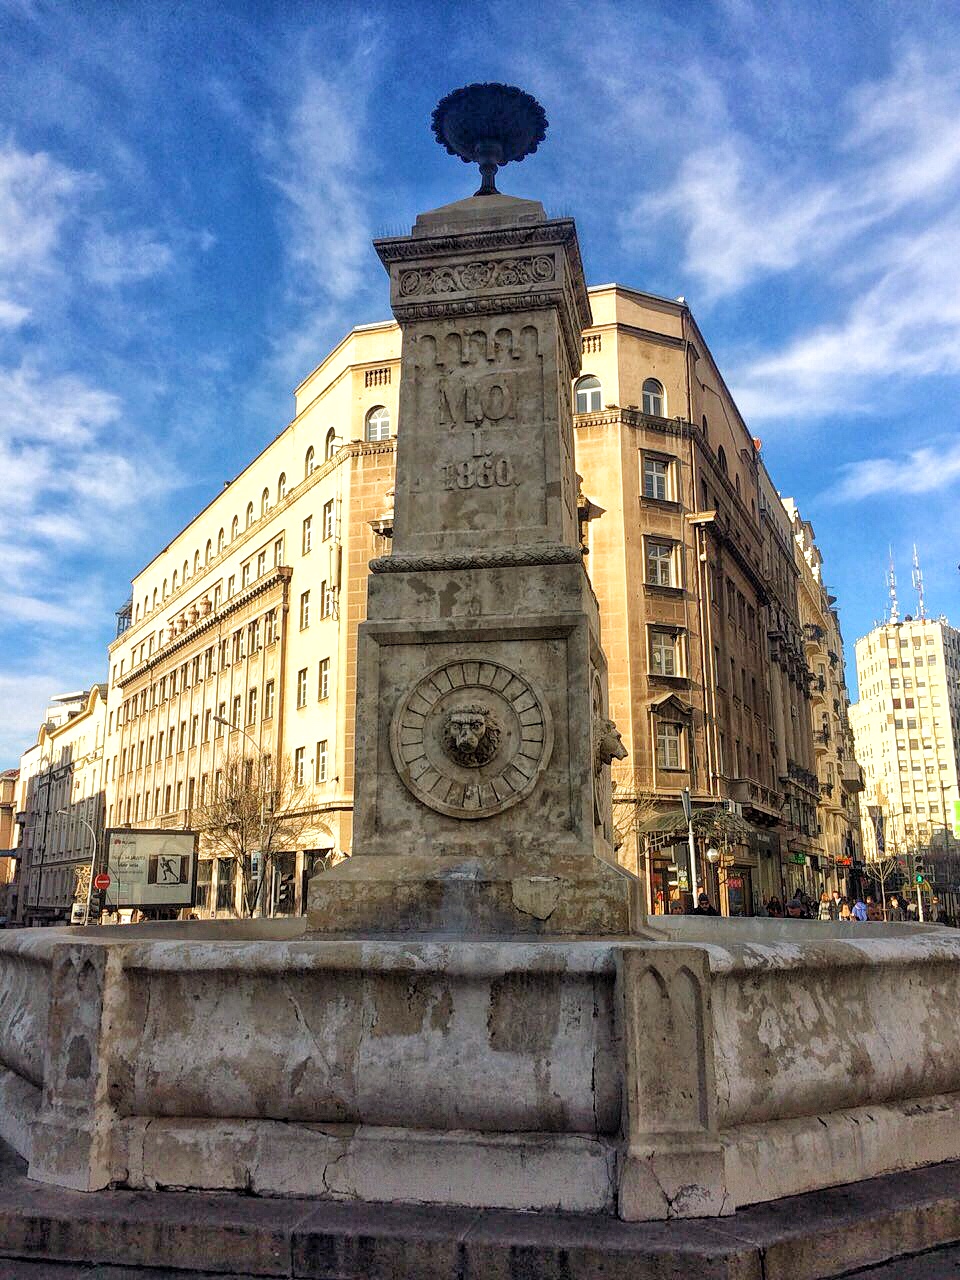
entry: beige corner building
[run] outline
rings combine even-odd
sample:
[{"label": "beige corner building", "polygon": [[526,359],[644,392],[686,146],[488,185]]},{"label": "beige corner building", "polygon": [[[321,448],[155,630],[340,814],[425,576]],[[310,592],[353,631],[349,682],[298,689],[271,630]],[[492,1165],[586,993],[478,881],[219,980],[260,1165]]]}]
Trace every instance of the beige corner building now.
[{"label": "beige corner building", "polygon": [[882,815],[886,852],[903,852],[921,845],[941,844],[944,830],[952,830],[953,803],[958,799],[958,763],[960,759],[960,632],[943,620],[908,618],[879,625],[855,643],[859,700],[850,709],[857,756],[865,774],[865,794],[861,819],[863,843],[868,859],[878,854],[876,829],[868,808]]},{"label": "beige corner building", "polygon": [[[306,881],[318,859],[350,851],[354,785],[354,732],[357,626],[364,612],[367,562],[389,546],[399,370],[399,329],[392,323],[355,328],[295,390],[295,418],[135,579],[120,633],[110,648],[107,736],[107,825],[189,830],[198,807],[209,801],[228,755],[286,762],[311,814],[311,827],[305,843],[282,854],[277,871],[295,888],[283,905],[290,912],[303,910]],[[234,913],[238,891],[227,861],[205,856],[200,862],[198,906],[203,915]]]},{"label": "beige corner building", "polygon": [[94,840],[101,838],[104,816],[104,744],[107,722],[105,688],[94,684],[90,689],[57,696],[51,702],[36,741],[21,757],[17,787],[16,820],[18,827],[17,921],[28,926],[70,921],[72,906],[84,889],[93,854]]},{"label": "beige corner building", "polygon": [[[619,858],[647,881],[650,911],[669,910],[677,851],[644,838],[642,817],[679,806],[683,787],[699,806],[728,806],[748,823],[750,834],[728,844],[717,867],[699,857],[698,877],[725,912],[749,914],[760,900],[792,889],[795,878],[816,892],[836,870],[833,855],[845,844],[817,836],[820,785],[811,724],[811,691],[799,597],[803,567],[791,520],[686,303],[611,285],[589,290],[594,323],[582,336],[583,374],[572,388],[582,531],[609,661],[610,706],[631,757],[616,773]],[[390,321],[353,330],[296,390],[293,421],[135,579],[110,656],[106,756],[107,824],[189,829],[230,753],[286,760],[306,790],[312,825],[298,848],[286,852],[281,870],[297,887],[283,909],[302,911],[306,882],[318,861],[350,852],[355,779],[354,738],[357,627],[364,615],[369,560],[390,550],[401,331]],[[203,914],[233,914],[238,898],[227,865],[209,848],[201,862],[198,907]]]}]

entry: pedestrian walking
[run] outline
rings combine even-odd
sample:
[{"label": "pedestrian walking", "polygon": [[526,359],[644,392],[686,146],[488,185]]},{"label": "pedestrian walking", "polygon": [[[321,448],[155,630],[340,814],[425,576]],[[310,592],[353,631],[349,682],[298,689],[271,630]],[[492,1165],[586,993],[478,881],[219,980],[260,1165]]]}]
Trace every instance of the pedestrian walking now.
[{"label": "pedestrian walking", "polygon": [[868,918],[867,913],[867,907],[861,895],[857,895],[857,897],[851,913],[853,919],[860,922],[866,922]]},{"label": "pedestrian walking", "polygon": [[903,922],[907,919],[900,900],[896,895],[892,895],[889,900],[887,915],[888,922]]},{"label": "pedestrian walking", "polygon": [[827,922],[835,920],[836,916],[834,907],[830,897],[825,891],[821,895],[818,908],[817,919],[822,922]]},{"label": "pedestrian walking", "polygon": [[839,920],[849,922],[854,918],[851,909],[849,901],[845,897],[841,901]]}]

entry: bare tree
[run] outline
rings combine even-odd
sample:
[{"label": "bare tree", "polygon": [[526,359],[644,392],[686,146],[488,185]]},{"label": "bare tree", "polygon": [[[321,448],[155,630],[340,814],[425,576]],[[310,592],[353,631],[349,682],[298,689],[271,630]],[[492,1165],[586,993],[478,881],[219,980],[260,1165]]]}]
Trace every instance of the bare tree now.
[{"label": "bare tree", "polygon": [[[231,859],[234,879],[241,885],[241,913],[248,918],[263,904],[265,887],[273,884],[273,873],[279,854],[295,849],[313,822],[313,816],[306,806],[306,789],[296,783],[292,767],[287,760],[274,761],[265,754],[258,760],[231,751],[225,762],[210,802],[195,809],[193,824],[204,842],[220,859]],[[259,875],[254,874],[254,853],[259,853]]]},{"label": "bare tree", "polygon": [[891,892],[900,892],[902,883],[905,877],[904,866],[904,859],[895,853],[889,854],[884,853],[867,861],[866,873],[878,885],[884,921],[886,920],[888,908],[887,887],[889,883]]},{"label": "bare tree", "polygon": [[657,795],[641,786],[639,771],[624,765],[614,765],[612,769],[612,814],[614,829],[614,842],[618,861],[641,878],[645,875],[645,867],[641,865],[646,843],[645,832],[648,823],[658,811]]}]

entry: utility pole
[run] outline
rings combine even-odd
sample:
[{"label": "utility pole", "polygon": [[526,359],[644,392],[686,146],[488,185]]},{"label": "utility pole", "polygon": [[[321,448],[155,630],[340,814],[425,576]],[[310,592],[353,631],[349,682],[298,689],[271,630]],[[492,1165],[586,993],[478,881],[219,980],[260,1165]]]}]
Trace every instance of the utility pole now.
[{"label": "utility pole", "polygon": [[698,883],[696,861],[696,850],[692,814],[692,806],[689,787],[683,787],[681,797],[684,813],[688,827],[688,839],[690,874],[690,884],[693,900],[696,905],[698,894]]}]

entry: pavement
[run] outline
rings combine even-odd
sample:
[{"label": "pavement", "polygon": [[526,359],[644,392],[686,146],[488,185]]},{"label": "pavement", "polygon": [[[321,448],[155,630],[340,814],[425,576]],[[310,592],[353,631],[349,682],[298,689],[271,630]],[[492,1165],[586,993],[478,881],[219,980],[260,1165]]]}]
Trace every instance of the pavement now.
[{"label": "pavement", "polygon": [[960,1280],[960,1162],[938,1165],[744,1209],[727,1218],[637,1224],[586,1215],[536,1214],[266,1198],[230,1193],[110,1190],[85,1195],[29,1181],[23,1161],[0,1143],[0,1280],[23,1280],[95,1277],[99,1280],[245,1280],[272,1276],[311,1280],[751,1280],[825,1280],[851,1275],[880,1280]]}]

